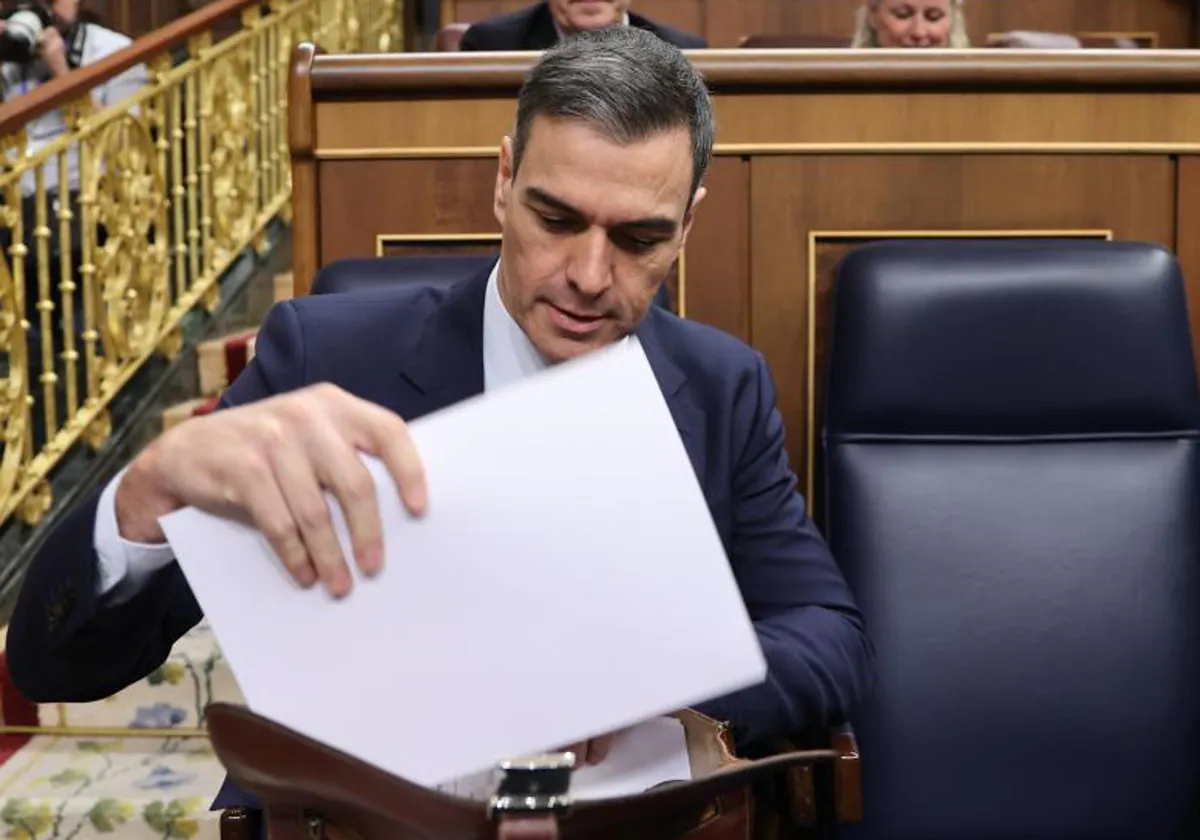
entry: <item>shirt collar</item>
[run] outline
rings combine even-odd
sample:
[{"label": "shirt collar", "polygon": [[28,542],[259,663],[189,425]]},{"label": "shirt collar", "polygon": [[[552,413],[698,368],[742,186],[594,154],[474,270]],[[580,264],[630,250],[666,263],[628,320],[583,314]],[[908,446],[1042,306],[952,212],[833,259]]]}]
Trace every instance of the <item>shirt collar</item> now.
[{"label": "shirt collar", "polygon": [[[557,34],[560,41],[565,39],[567,36],[556,20],[552,16],[552,21]],[[628,12],[624,12],[621,25],[626,26],[630,25],[630,20]]]},{"label": "shirt collar", "polygon": [[489,277],[485,298],[483,323],[484,389],[488,391],[513,383],[545,369],[548,365],[510,313],[501,298],[498,284],[499,264],[498,260]]},{"label": "shirt collar", "polygon": [[[550,366],[512,316],[501,297],[498,284],[499,264],[498,259],[489,276],[485,296],[483,322],[483,353],[484,387],[485,392],[511,384],[544,370]],[[625,336],[616,343],[623,345],[637,343],[633,336]]]}]

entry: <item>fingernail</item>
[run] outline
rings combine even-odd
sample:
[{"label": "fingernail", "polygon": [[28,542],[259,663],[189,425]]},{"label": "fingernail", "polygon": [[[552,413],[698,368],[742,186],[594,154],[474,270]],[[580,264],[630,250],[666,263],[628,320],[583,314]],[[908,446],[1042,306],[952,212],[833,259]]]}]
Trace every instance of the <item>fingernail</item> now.
[{"label": "fingernail", "polygon": [[341,598],[349,594],[352,588],[352,578],[348,570],[342,567],[334,573],[329,582],[330,591],[337,597]]},{"label": "fingernail", "polygon": [[298,581],[303,588],[309,588],[316,582],[317,577],[314,571],[310,568],[306,567],[298,572]]},{"label": "fingernail", "polygon": [[427,503],[426,493],[423,487],[409,491],[408,507],[413,514],[418,516],[423,515],[426,509]]},{"label": "fingernail", "polygon": [[383,557],[381,548],[378,545],[363,551],[359,558],[359,564],[361,569],[365,575],[373,577],[381,571],[383,563]]}]

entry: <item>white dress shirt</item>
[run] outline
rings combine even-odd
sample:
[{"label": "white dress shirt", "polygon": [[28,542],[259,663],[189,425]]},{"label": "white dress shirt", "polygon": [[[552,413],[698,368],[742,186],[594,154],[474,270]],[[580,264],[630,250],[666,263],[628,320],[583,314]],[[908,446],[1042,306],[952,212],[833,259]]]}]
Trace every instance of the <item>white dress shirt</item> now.
[{"label": "white dress shirt", "polygon": [[[568,36],[558,22],[558,21],[552,18],[553,24],[558,36],[559,41],[565,40]],[[627,12],[624,14],[620,25],[624,26],[628,26],[630,20]]]},{"label": "white dress shirt", "polygon": [[[108,603],[119,603],[135,595],[153,574],[175,560],[167,544],[150,545],[128,541],[119,535],[115,507],[116,488],[124,473],[123,469],[104,489],[99,500],[94,531],[94,546],[99,561],[98,590]],[[498,262],[489,278],[485,301],[483,323],[484,389],[491,390],[518,381],[545,368],[547,364],[505,307],[498,291]]]}]

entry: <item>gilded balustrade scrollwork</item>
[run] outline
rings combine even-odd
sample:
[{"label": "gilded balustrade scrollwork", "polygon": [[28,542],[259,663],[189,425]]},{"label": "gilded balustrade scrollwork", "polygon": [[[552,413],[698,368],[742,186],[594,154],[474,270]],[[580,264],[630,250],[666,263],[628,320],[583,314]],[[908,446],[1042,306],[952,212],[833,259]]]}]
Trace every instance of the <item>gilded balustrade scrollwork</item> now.
[{"label": "gilded balustrade scrollwork", "polygon": [[19,129],[0,137],[0,525],[14,515],[28,523],[39,522],[51,505],[49,475],[63,455],[80,441],[99,449],[111,433],[109,404],[150,356],[178,351],[182,318],[195,309],[215,307],[221,276],[248,247],[261,247],[270,220],[290,217],[291,172],[288,157],[286,92],[291,50],[298,41],[314,40],[332,51],[381,50],[400,45],[400,0],[272,0],[241,5],[241,29],[214,43],[211,31],[195,30],[181,55],[164,50],[144,57],[144,83],[123,102],[106,103],[91,90],[59,109],[61,131],[48,139]]}]

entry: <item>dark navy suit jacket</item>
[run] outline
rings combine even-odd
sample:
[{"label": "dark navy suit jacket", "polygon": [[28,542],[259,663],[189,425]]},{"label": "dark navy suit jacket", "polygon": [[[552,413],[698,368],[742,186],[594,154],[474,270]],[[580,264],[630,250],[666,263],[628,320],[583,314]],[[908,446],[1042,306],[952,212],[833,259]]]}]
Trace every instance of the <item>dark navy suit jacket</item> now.
[{"label": "dark navy suit jacket", "polygon": [[[761,354],[730,336],[654,307],[638,332],[693,465],[762,646],[770,672],[765,683],[707,703],[700,710],[731,722],[741,744],[845,719],[868,688],[871,654],[858,608],[823,539],[809,519],[789,466],[773,384]],[[487,272],[447,288],[392,286],[376,291],[302,298],[275,306],[258,334],[255,359],[222,398],[225,406],[240,405],[316,383],[330,382],[412,420],[483,391],[482,328]],[[32,701],[77,702],[101,700],[145,676],[167,659],[173,643],[201,619],[201,611],[177,565],[165,567],[132,600],[106,607],[97,596],[97,559],[93,545],[96,497],[72,510],[51,534],[29,569],[7,636],[7,659],[16,687]],[[679,597],[687,597],[686,582],[681,580]]]},{"label": "dark navy suit jacket", "polygon": [[[471,25],[460,40],[459,51],[538,51],[551,48],[558,42],[559,36],[547,3],[542,2],[519,10],[480,21]],[[698,49],[708,47],[704,38],[650,20],[633,12],[629,12],[629,25],[646,30],[681,49]]]}]

